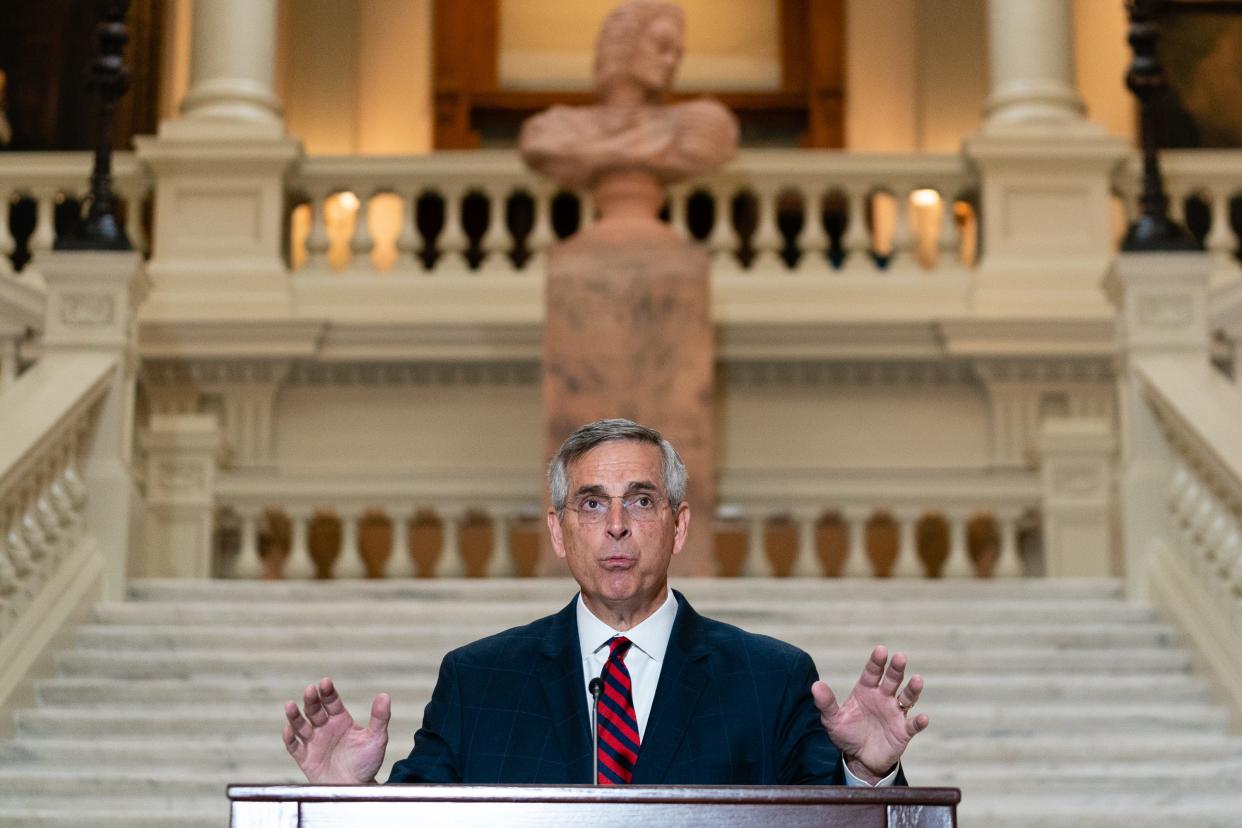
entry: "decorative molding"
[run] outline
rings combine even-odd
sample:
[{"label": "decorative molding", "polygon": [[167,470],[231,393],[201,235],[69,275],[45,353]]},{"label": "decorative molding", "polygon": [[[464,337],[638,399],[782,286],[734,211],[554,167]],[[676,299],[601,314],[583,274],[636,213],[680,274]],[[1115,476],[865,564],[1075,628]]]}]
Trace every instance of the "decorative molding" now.
[{"label": "decorative molding", "polygon": [[109,326],[114,322],[116,297],[110,293],[90,292],[65,293],[60,300],[60,322],[70,326]]},{"label": "decorative molding", "polygon": [[724,362],[718,365],[718,380],[725,384],[760,387],[773,386],[884,386],[940,387],[954,385],[978,385],[977,380],[969,362],[964,360],[930,361],[884,361],[848,362],[818,360],[802,362],[789,361],[769,362]]},{"label": "decorative molding", "polygon": [[291,367],[288,384],[292,386],[531,386],[539,384],[540,370],[539,362],[377,364],[373,363],[347,363],[341,364],[296,362]]}]

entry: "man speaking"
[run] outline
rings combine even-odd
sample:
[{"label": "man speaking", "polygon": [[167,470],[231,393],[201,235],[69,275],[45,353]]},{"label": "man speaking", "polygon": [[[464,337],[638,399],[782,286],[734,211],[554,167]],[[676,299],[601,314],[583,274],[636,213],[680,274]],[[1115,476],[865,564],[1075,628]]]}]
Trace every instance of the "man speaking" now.
[{"label": "man speaking", "polygon": [[[850,696],[842,703],[818,676],[810,656],[793,646],[700,616],[666,581],[670,561],[683,547],[689,527],[685,468],[675,450],[656,430],[615,418],[582,426],[566,440],[548,468],[551,500],[547,521],[555,553],[566,561],[581,591],[561,612],[456,649],[445,656],[411,754],[394,765],[388,782],[590,784],[831,784],[871,785],[904,784],[898,761],[912,737],[929,725],[927,715],[908,715],[924,687],[918,674],[903,686],[906,657],[876,646]],[[387,749],[390,697],[382,692],[374,699],[368,726],[357,726],[328,678],[305,689],[303,709],[288,701],[283,736],[287,748],[311,784],[373,784]]]}]

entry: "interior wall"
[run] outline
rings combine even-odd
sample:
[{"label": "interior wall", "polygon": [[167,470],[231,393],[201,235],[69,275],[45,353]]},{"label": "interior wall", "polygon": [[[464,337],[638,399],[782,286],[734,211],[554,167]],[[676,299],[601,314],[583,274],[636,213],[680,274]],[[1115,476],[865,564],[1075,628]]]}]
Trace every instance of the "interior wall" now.
[{"label": "interior wall", "polygon": [[845,146],[847,150],[879,152],[902,152],[914,150],[918,140],[916,67],[917,61],[916,15],[914,0],[848,0],[846,7],[846,98],[845,113],[846,129]]},{"label": "interior wall", "polygon": [[987,18],[986,0],[917,0],[917,117],[915,149],[931,152],[954,152],[960,149],[961,141],[978,129],[989,90]]},{"label": "interior wall", "polygon": [[[617,5],[617,0],[500,0],[500,40],[499,71],[500,86],[507,89],[590,89],[595,37],[606,14]],[[673,0],[686,14],[686,54],[674,84],[681,89],[777,90],[780,86],[780,34],[778,0]]]},{"label": "interior wall", "polygon": [[188,89],[190,57],[192,0],[166,0],[162,52],[159,113],[160,120],[172,119],[178,116],[180,102]]},{"label": "interior wall", "polygon": [[1075,62],[1078,87],[1087,107],[1087,114],[1090,119],[1105,126],[1110,134],[1134,140],[1136,133],[1136,110],[1133,96],[1124,86],[1124,76],[1131,59],[1131,51],[1127,41],[1128,24],[1124,4],[1120,2],[1101,2],[1097,0],[1074,0],[1075,39]]}]

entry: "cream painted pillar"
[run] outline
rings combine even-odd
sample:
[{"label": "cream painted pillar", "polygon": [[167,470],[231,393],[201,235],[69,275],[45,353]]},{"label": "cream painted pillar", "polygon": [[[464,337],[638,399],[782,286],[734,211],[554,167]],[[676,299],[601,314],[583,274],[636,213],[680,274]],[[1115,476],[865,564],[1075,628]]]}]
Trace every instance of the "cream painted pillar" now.
[{"label": "cream painted pillar", "polygon": [[1033,315],[1105,320],[1113,314],[1100,286],[1115,253],[1110,219],[1112,179],[1127,150],[1125,140],[1108,136],[1103,127],[1085,119],[1083,103],[1074,85],[1074,50],[1071,0],[989,0],[991,92],[980,131],[966,142],[964,151],[981,173],[981,260],[974,274],[973,307],[978,315],[1016,317]]},{"label": "cream painted pillar", "polygon": [[42,349],[43,354],[83,352],[114,355],[117,362],[108,391],[87,440],[81,475],[88,491],[87,519],[104,559],[103,598],[114,601],[124,600],[130,549],[142,520],[142,498],[133,469],[133,436],[136,368],[134,316],[147,286],[140,253],[135,252],[48,252],[41,267],[47,287],[46,313]]},{"label": "cream painted pillar", "polygon": [[[146,560],[143,574],[147,576],[207,579],[212,576],[215,478],[222,437],[214,415],[198,414],[154,415],[143,441],[147,454],[147,503],[145,533]],[[243,531],[254,533],[253,515],[243,520]],[[246,557],[257,559],[257,551],[246,550]],[[243,560],[243,566],[253,565],[254,560]]]},{"label": "cream painted pillar", "polygon": [[193,4],[189,89],[180,106],[183,117],[162,121],[157,137],[141,136],[135,142],[138,154],[155,176],[155,221],[148,272],[154,289],[142,313],[144,347],[160,347],[159,337],[175,337],[174,327],[183,323],[224,319],[251,319],[262,337],[275,321],[291,316],[287,266],[284,260],[285,176],[301,152],[299,142],[285,135],[280,104],[274,92],[277,0],[200,0]]},{"label": "cream painted pillar", "polygon": [[214,122],[213,126],[230,130],[240,129],[248,136],[262,134],[276,138],[283,134],[280,103],[274,92],[277,0],[200,0],[193,4],[189,90],[179,106],[183,116],[195,122],[194,128],[199,130],[204,122]]},{"label": "cream painted pillar", "polygon": [[1211,268],[1210,258],[1202,252],[1121,253],[1116,264],[1120,289],[1120,304],[1117,325],[1122,367],[1119,377],[1120,431],[1119,494],[1127,595],[1138,600],[1149,599],[1149,565],[1154,554],[1170,543],[1167,498],[1174,468],[1168,441],[1144,393],[1135,368],[1136,361],[1149,356],[1176,357],[1191,371],[1201,369],[1208,361],[1207,287]]},{"label": "cream painted pillar", "polygon": [[1075,86],[1072,0],[988,0],[989,59],[991,78],[991,93],[986,106],[985,131],[1035,124],[1065,124],[1082,120],[1086,108]]},{"label": "cream painted pillar", "polygon": [[1040,436],[1040,443],[1045,570],[1049,577],[1105,577],[1113,575],[1113,493],[1112,470],[1115,441],[1109,420],[1081,418],[1077,419],[1051,419],[1044,422]]}]

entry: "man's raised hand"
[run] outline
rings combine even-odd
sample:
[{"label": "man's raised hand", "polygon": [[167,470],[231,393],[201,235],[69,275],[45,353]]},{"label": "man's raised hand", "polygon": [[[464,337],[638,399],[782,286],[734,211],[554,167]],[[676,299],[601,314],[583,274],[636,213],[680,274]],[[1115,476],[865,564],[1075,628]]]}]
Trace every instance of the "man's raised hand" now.
[{"label": "man's raised hand", "polygon": [[365,728],[357,725],[337,693],[331,680],[325,677],[317,684],[308,685],[304,692],[304,712],[293,700],[285,703],[286,722],[283,732],[285,746],[311,784],[372,784],[385,756],[388,737],[387,730],[391,712],[391,698],[385,693],[378,694],[372,702],[370,721]]},{"label": "man's raised hand", "polygon": [[817,681],[812,686],[812,695],[823,725],[832,741],[842,752],[851,772],[863,780],[873,784],[887,775],[898,762],[910,740],[929,725],[927,715],[906,716],[918,700],[923,688],[922,676],[916,675],[902,688],[907,659],[903,653],[895,653],[890,663],[886,647],[878,645],[872,652],[859,680],[843,704],[839,704],[833,692],[825,682]]}]

